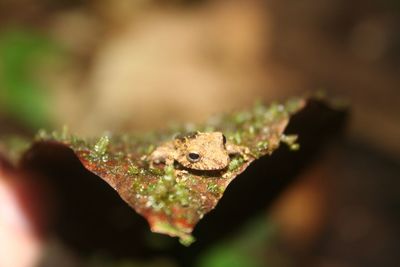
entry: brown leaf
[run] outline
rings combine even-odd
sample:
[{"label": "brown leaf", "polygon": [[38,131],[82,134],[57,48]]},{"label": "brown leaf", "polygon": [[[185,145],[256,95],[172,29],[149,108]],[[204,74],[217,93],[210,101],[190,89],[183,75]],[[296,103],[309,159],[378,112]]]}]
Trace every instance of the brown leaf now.
[{"label": "brown leaf", "polygon": [[[307,102],[303,99],[292,99],[283,104],[273,104],[269,106],[258,104],[248,110],[212,118],[207,124],[196,126],[188,126],[169,130],[163,133],[148,133],[136,135],[106,135],[96,140],[84,140],[68,134],[66,129],[59,133],[55,132],[51,134],[41,132],[38,136],[38,142],[60,142],[71,148],[82,163],[87,169],[100,177],[116,190],[121,197],[138,213],[145,217],[150,225],[151,231],[179,237],[182,244],[188,245],[194,241],[191,232],[200,219],[215,207],[229,184],[255,160],[263,156],[272,154],[279,146],[281,142],[287,143],[293,150],[297,150],[296,136],[287,136],[283,134],[291,115],[302,109]],[[164,142],[172,139],[178,134],[184,134],[195,130],[203,132],[220,131],[227,137],[228,141],[248,149],[247,155],[238,155],[232,156],[228,167],[222,170],[214,171],[203,171],[186,169],[178,164],[156,168],[150,167],[148,156],[155,148]]]}]

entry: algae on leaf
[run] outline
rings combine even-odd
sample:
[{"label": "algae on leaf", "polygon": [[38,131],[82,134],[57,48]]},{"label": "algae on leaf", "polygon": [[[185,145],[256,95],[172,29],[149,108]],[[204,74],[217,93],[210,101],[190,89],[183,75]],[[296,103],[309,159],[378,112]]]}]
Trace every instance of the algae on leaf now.
[{"label": "algae on leaf", "polygon": [[269,155],[278,148],[281,142],[288,144],[292,150],[298,150],[299,146],[294,135],[285,135],[284,131],[292,115],[306,106],[306,99],[292,99],[283,104],[274,104],[267,106],[258,104],[247,110],[212,118],[209,122],[195,127],[197,132],[222,132],[228,141],[236,145],[246,148],[246,156],[239,154],[231,155],[229,165],[222,170],[206,171],[188,169],[179,164],[154,166],[150,164],[149,155],[159,146],[167,141],[172,140],[179,134],[187,134],[194,130],[183,127],[159,133],[112,135],[103,136],[97,139],[85,140],[69,134],[65,129],[60,133],[47,134],[42,131],[37,138],[37,142],[59,142],[71,148],[82,163],[87,169],[100,177],[116,190],[121,197],[125,201],[138,213],[146,218],[153,232],[179,237],[182,244],[188,245],[195,240],[191,234],[195,226],[202,217],[216,207],[225,190],[232,180],[246,169],[251,162],[265,155]]}]

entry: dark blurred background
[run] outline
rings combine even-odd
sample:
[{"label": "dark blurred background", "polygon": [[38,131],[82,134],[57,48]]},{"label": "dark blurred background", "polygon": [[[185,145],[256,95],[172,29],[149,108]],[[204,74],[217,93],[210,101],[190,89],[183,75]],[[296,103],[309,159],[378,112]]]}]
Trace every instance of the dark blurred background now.
[{"label": "dark blurred background", "polygon": [[[247,0],[226,1],[178,0],[104,0],[100,1],[0,0],[0,138],[16,135],[32,136],[40,128],[53,129],[68,125],[70,131],[83,136],[99,135],[105,131],[138,131],[162,128],[173,122],[201,122],[212,114],[248,107],[257,100],[268,102],[317,91],[324,91],[349,103],[351,116],[345,138],[335,143],[280,196],[273,206],[230,239],[211,247],[194,266],[321,266],[325,267],[398,266],[400,262],[398,251],[400,239],[400,107],[400,2],[395,0],[344,1],[340,0],[263,1]],[[55,236],[40,246],[45,253],[44,267],[59,258],[66,262],[90,261],[93,266],[177,266],[168,256],[145,262],[127,258],[124,262],[106,258],[80,259]]]}]

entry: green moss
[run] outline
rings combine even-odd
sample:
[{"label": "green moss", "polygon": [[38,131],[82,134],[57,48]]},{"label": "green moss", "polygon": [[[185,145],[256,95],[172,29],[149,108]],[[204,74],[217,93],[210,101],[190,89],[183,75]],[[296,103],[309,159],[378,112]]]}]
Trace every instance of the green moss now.
[{"label": "green moss", "polygon": [[170,223],[158,221],[153,226],[154,230],[158,232],[161,232],[166,233],[172,236],[179,236],[179,241],[182,245],[187,246],[191,245],[195,240],[195,239],[192,235],[185,233],[184,233],[179,229],[170,224]]},{"label": "green moss", "polygon": [[293,151],[298,151],[300,148],[300,144],[296,143],[293,144],[288,147]]},{"label": "green moss", "polygon": [[232,172],[233,171],[234,171],[240,167],[245,162],[243,158],[241,157],[236,157],[232,158],[229,164],[228,169],[228,170]]},{"label": "green moss", "polygon": [[207,190],[213,194],[218,196],[223,193],[224,189],[220,187],[218,183],[214,182],[212,182],[207,185]]},{"label": "green moss", "polygon": [[93,149],[94,152],[99,156],[104,156],[107,151],[107,149],[109,145],[110,141],[108,136],[102,136],[99,140],[95,145]]},{"label": "green moss", "polygon": [[132,183],[131,188],[132,191],[137,193],[139,194],[143,194],[143,192],[145,189],[145,185],[138,180],[136,179],[134,179]]},{"label": "green moss", "polygon": [[260,140],[262,141],[258,141],[254,147],[252,148],[251,153],[255,158],[258,158],[263,155],[267,151],[269,147],[269,143],[268,140]]},{"label": "green moss", "polygon": [[195,242],[195,238],[191,235],[185,235],[181,237],[180,236],[179,242],[183,245],[187,247],[191,245],[191,244]]},{"label": "green moss", "polygon": [[128,169],[128,174],[131,175],[138,175],[140,172],[140,168],[132,164],[131,164]]},{"label": "green moss", "polygon": [[257,142],[256,146],[259,151],[266,150],[268,147],[269,142],[267,140],[264,140]]},{"label": "green moss", "polygon": [[183,207],[187,207],[191,204],[190,197],[190,191],[188,187],[184,184],[183,183],[179,183],[175,185],[174,192],[175,193],[171,194],[168,200],[172,203],[178,203]]},{"label": "green moss", "polygon": [[108,161],[109,157],[108,158],[107,152],[110,142],[110,140],[108,136],[102,136],[96,143],[93,148],[90,154],[92,160],[98,161],[102,161],[104,162]]},{"label": "green moss", "polygon": [[161,169],[155,168],[149,168],[148,171],[148,173],[152,175],[161,176],[165,174],[165,171]]},{"label": "green moss", "polygon": [[166,180],[170,181],[175,180],[175,173],[174,166],[172,165],[166,165],[164,169],[164,174],[165,172],[163,179]]},{"label": "green moss", "polygon": [[287,145],[289,146],[289,147],[292,151],[296,151],[300,149],[300,144],[297,143],[298,136],[296,135],[282,135],[281,137],[281,141]]}]

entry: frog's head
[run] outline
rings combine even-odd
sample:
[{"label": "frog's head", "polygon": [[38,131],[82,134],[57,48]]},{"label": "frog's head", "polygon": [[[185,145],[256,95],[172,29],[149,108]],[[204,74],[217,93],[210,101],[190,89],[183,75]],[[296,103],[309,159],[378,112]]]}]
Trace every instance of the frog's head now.
[{"label": "frog's head", "polygon": [[229,155],[225,147],[226,139],[224,135],[220,132],[215,132],[205,133],[197,132],[183,136],[179,136],[174,140],[174,144],[176,152],[175,156],[175,160],[187,168],[195,170],[220,170],[226,168],[230,161]]}]

